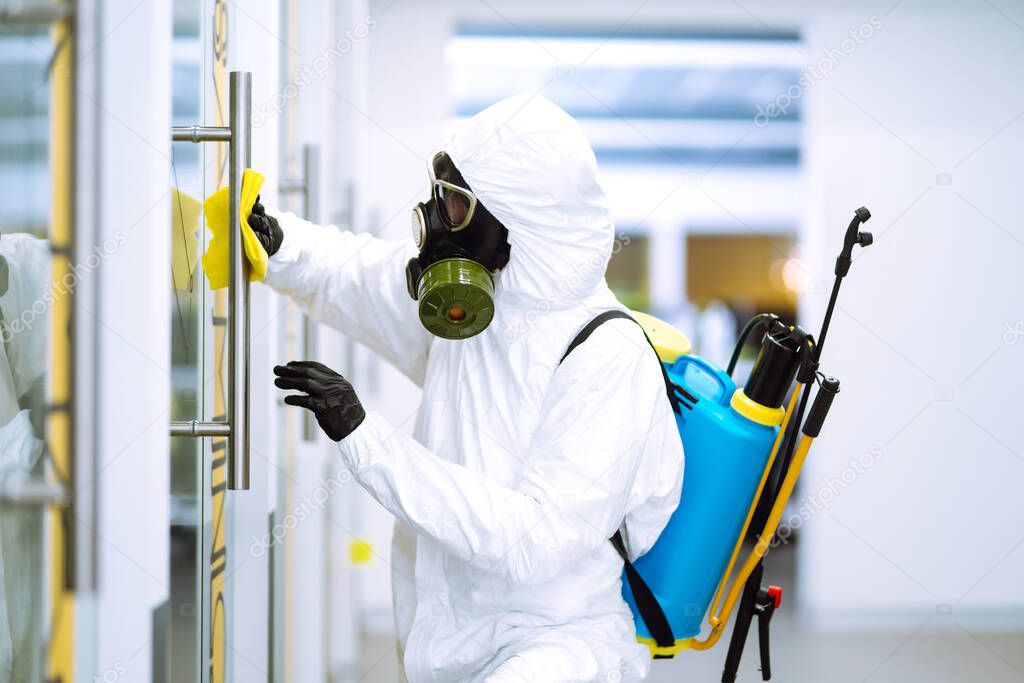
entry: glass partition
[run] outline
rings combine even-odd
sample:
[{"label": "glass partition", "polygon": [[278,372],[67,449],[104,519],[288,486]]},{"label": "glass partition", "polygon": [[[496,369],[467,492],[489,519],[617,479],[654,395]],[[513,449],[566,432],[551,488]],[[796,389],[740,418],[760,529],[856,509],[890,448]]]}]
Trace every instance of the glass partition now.
[{"label": "glass partition", "polygon": [[[73,281],[55,279],[52,254],[54,218],[65,218],[66,197],[55,196],[56,176],[69,174],[68,157],[52,147],[52,141],[66,139],[66,131],[55,130],[60,121],[69,121],[69,101],[58,92],[66,78],[65,66],[70,45],[48,25],[8,25],[0,27],[0,265],[0,680],[43,680],[44,650],[56,611],[48,622],[43,612],[48,584],[60,587],[65,576],[62,555],[50,554],[50,565],[43,565],[48,537],[47,504],[61,499],[46,494],[67,479],[66,467],[54,467],[53,450],[47,446],[47,422],[53,414],[66,415],[67,405],[51,407],[48,392],[56,308],[64,312]],[[60,378],[67,380],[66,367]]]},{"label": "glass partition", "polygon": [[[206,246],[201,207],[208,187],[207,168],[216,154],[215,146],[175,141],[172,145],[170,240],[172,247],[171,281],[169,285],[168,314],[171,319],[171,421],[203,420],[208,373],[206,369],[210,297],[201,269],[200,257]],[[207,579],[208,555],[203,538],[209,515],[209,474],[203,457],[207,448],[203,439],[175,437],[170,439],[170,554],[171,610],[169,641],[169,681],[181,683],[209,679],[204,642],[209,618]],[[202,121],[205,90],[204,52],[202,18],[206,16],[204,0],[174,0],[173,5],[172,122],[174,126],[193,125]]]}]

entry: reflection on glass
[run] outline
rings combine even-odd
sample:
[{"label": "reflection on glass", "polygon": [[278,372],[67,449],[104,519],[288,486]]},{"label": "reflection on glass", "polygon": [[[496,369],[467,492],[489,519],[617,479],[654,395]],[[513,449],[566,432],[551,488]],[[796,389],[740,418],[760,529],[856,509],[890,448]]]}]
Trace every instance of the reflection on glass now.
[{"label": "reflection on glass", "polygon": [[[204,247],[201,226],[201,202],[204,196],[203,146],[190,143],[173,143],[172,151],[171,215],[167,216],[172,248],[171,280],[168,284],[168,314],[171,319],[172,378],[171,419],[177,422],[203,418],[204,316],[206,308],[203,277],[196,264]],[[169,635],[169,680],[187,682],[202,680],[202,628],[205,603],[202,587],[203,568],[205,561],[202,541],[204,488],[201,439],[171,437],[170,529],[171,627]],[[175,0],[173,4],[174,24],[172,79],[172,125],[192,125],[202,120],[202,50],[199,19],[205,3],[201,0]]]},{"label": "reflection on glass", "polygon": [[[53,291],[48,233],[51,197],[48,141],[49,121],[49,77],[46,69],[55,46],[43,30],[0,35],[0,216],[0,489],[8,491],[43,477],[46,460],[44,442],[45,397],[48,339]],[[0,680],[41,680],[42,631],[44,514],[42,508],[0,505]]]}]

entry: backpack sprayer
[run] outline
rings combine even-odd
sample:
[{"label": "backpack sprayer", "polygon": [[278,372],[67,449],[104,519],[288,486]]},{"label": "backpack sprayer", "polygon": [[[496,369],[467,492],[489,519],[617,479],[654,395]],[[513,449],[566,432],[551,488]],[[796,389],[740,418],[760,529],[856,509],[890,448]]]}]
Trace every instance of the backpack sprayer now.
[{"label": "backpack sprayer", "polygon": [[[671,658],[683,650],[709,650],[719,640],[738,601],[740,606],[721,681],[734,682],[753,616],[758,618],[762,678],[770,681],[769,623],[781,602],[782,588],[762,585],[764,559],[814,439],[818,436],[839,386],[839,381],[818,371],[821,353],[842,281],[849,271],[853,247],[871,245],[872,234],[858,230],[871,214],[861,206],[847,229],[843,248],[835,264],[835,279],[818,340],[799,326],[785,324],[775,314],[758,314],[745,325],[726,371],[690,353],[661,353],[658,329],[646,329],[659,355],[674,397],[673,406],[686,457],[681,502],[651,550],[633,563],[626,561],[623,594],[634,614],[639,642],[647,644],[655,658]],[[746,384],[740,389],[731,378],[746,338],[757,328],[764,328],[761,348]],[[746,536],[756,531],[753,548],[730,582]],[[819,387],[804,421],[813,383]],[[711,630],[699,640],[705,613]],[[612,540],[623,555],[621,537]]]}]

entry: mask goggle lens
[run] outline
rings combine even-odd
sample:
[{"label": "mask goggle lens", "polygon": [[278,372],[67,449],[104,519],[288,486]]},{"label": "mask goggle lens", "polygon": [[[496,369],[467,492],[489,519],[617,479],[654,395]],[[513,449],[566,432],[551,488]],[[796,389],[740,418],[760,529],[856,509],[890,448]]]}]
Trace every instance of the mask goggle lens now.
[{"label": "mask goggle lens", "polygon": [[431,184],[432,192],[436,200],[441,218],[452,232],[457,232],[467,227],[472,219],[476,206],[477,200],[474,194],[467,188],[451,183],[443,178],[455,167],[446,153],[438,152],[433,157],[428,172]]}]

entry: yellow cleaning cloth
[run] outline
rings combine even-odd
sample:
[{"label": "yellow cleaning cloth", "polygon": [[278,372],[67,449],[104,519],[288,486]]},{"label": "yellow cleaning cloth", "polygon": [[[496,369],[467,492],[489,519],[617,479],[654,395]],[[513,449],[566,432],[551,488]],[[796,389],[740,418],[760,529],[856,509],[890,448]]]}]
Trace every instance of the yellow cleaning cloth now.
[{"label": "yellow cleaning cloth", "polygon": [[198,239],[196,235],[202,204],[195,198],[175,188],[171,190],[172,218],[172,282],[175,289],[181,291],[191,291],[191,280],[199,255]]},{"label": "yellow cleaning cloth", "polygon": [[[229,279],[229,229],[238,229],[238,227],[229,228],[229,194],[228,187],[223,187],[205,200],[204,205],[207,226],[213,234],[206,252],[201,259],[211,289],[215,290],[227,287]],[[267,273],[268,256],[254,233],[248,224],[248,218],[264,181],[264,176],[248,168],[243,175],[240,203],[241,213],[240,219],[244,250],[250,264],[249,281],[262,281]]]}]

